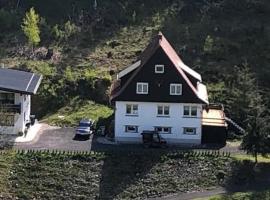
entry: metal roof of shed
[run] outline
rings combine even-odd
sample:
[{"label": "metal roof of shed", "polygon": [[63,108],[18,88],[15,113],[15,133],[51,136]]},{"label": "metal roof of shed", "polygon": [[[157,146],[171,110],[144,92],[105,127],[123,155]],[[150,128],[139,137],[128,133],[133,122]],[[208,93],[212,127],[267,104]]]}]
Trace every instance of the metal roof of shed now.
[{"label": "metal roof of shed", "polygon": [[0,90],[4,91],[21,93],[24,94],[34,94],[36,93],[41,81],[42,77],[43,76],[32,73],[18,70],[4,68],[0,68]]}]

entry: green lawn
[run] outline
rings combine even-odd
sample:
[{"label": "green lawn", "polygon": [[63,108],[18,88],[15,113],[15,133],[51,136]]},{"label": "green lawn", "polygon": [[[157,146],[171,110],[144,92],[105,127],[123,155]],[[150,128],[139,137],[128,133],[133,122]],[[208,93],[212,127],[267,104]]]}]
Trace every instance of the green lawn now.
[{"label": "green lawn", "polygon": [[65,106],[60,109],[55,113],[46,117],[42,120],[52,125],[65,126],[76,126],[78,123],[80,119],[92,119],[96,121],[107,118],[112,115],[113,111],[110,107],[87,100],[81,100],[76,98],[71,101],[71,103]]},{"label": "green lawn", "polygon": [[268,190],[260,191],[254,192],[256,191],[250,192],[239,192],[228,195],[218,195],[206,198],[200,198],[195,200],[266,200],[270,199],[270,189]]}]

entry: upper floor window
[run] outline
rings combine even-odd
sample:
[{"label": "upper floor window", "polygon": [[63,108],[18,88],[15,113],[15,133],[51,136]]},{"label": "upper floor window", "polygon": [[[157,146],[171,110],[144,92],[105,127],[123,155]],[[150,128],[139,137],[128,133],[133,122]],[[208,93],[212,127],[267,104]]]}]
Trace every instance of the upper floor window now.
[{"label": "upper floor window", "polygon": [[176,84],[172,83],[174,84],[170,84],[170,95],[182,95],[182,84]]},{"label": "upper floor window", "polygon": [[196,128],[188,127],[184,127],[183,134],[190,135],[196,135]]},{"label": "upper floor window", "polygon": [[164,65],[155,65],[155,73],[164,73]]},{"label": "upper floor window", "polygon": [[157,110],[157,115],[160,116],[169,116],[170,112],[170,107],[167,105],[158,105]]},{"label": "upper floor window", "polygon": [[137,91],[136,89],[137,94],[148,94],[148,83],[142,82],[138,82],[137,85]]},{"label": "upper floor window", "polygon": [[127,104],[126,107],[126,115],[138,115],[138,105],[136,104]]},{"label": "upper floor window", "polygon": [[196,117],[197,115],[197,106],[184,106],[184,108],[183,115],[189,117]]},{"label": "upper floor window", "polygon": [[0,93],[0,104],[14,104],[15,98],[15,94],[13,93]]}]

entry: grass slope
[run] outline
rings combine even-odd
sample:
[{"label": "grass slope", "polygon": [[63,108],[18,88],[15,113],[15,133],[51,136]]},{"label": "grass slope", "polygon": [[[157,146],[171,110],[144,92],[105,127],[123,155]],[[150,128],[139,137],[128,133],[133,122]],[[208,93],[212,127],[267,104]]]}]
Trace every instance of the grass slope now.
[{"label": "grass slope", "polygon": [[81,100],[77,98],[75,98],[67,105],[58,110],[57,112],[53,114],[48,116],[47,118],[45,117],[44,121],[48,123],[53,125],[64,126],[76,126],[80,120],[81,119],[92,119],[96,121],[101,120],[105,118],[107,118],[112,115],[113,111],[112,109],[104,105],[95,103],[95,102],[87,100]]},{"label": "grass slope", "polygon": [[[27,153],[28,154],[14,153],[8,153],[0,156],[6,161],[0,160],[0,169],[4,172],[0,176],[0,181],[8,183],[3,185],[1,191],[8,191],[2,194],[4,199],[10,193],[13,198],[26,199],[132,199],[130,198],[139,199],[158,196],[178,192],[194,191],[216,186],[218,181],[216,176],[220,169],[229,170],[230,158],[218,156],[198,156],[194,154],[184,153],[161,153],[157,151],[147,152],[141,154],[127,153],[120,153],[110,154],[94,153],[85,155],[81,154]],[[2,166],[4,162],[8,167]]]}]

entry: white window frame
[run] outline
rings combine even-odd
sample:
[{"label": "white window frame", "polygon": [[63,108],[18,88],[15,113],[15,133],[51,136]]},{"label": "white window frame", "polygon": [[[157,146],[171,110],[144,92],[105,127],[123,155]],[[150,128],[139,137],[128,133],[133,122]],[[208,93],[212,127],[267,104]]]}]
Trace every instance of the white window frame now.
[{"label": "white window frame", "polygon": [[[169,117],[170,115],[170,106],[168,105],[157,105],[157,116],[160,117]],[[168,107],[168,114],[165,114],[165,107]],[[162,107],[162,112],[160,115],[159,112],[159,107]]]},{"label": "white window frame", "polygon": [[[155,66],[155,73],[159,73],[160,74],[164,73],[164,65],[158,64],[156,65]],[[162,68],[161,72],[160,70],[159,72],[158,68]]]},{"label": "white window frame", "polygon": [[[197,133],[196,128],[194,127],[183,127],[183,134],[186,135],[196,135]],[[187,130],[194,130],[192,132]]]},{"label": "white window frame", "polygon": [[[182,84],[176,83],[171,83],[170,86],[170,95],[182,95]],[[178,94],[177,90],[177,87],[180,87],[180,91]],[[174,93],[173,91],[174,89]]]},{"label": "white window frame", "polygon": [[[136,93],[139,94],[148,94],[148,83],[144,82],[137,82],[136,89]],[[139,92],[140,87],[139,89],[140,86],[142,90],[140,91]],[[144,92],[145,87],[146,89]]]},{"label": "white window frame", "polygon": [[[198,115],[198,107],[193,105],[184,105],[183,108],[183,116],[186,117],[192,117],[196,118]],[[195,108],[196,108],[196,115],[192,115],[192,109]],[[188,107],[188,113],[186,116],[185,111],[185,107]]]},{"label": "white window frame", "polygon": [[[126,104],[126,114],[128,116],[138,116],[138,104]],[[127,112],[128,110],[128,106],[130,106],[130,113]],[[136,108],[137,107],[137,109],[133,109]]]},{"label": "white window frame", "polygon": [[[172,133],[171,130],[173,128],[169,127],[158,126],[154,127],[155,130],[156,131],[161,134],[171,134]],[[163,130],[165,129],[168,129],[168,131]],[[158,131],[158,129],[161,129],[161,131]]]},{"label": "white window frame", "polygon": [[[136,125],[126,125],[124,126],[125,132],[126,133],[138,133],[138,126]],[[128,130],[129,127],[133,127],[135,130],[134,131],[130,130]]]}]

